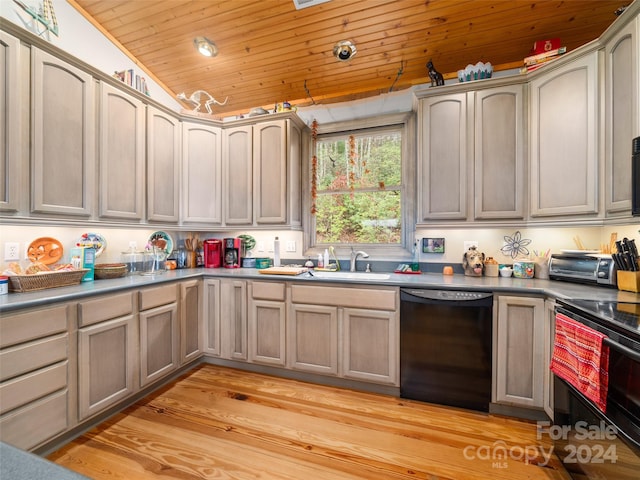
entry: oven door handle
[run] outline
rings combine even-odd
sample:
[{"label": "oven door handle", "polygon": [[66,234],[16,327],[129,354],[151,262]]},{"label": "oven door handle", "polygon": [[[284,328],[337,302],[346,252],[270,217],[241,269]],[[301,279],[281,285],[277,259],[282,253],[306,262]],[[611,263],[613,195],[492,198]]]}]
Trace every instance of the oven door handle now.
[{"label": "oven door handle", "polygon": [[630,358],[634,361],[640,363],[640,353],[625,346],[608,338],[603,338],[602,342],[609,347]]}]

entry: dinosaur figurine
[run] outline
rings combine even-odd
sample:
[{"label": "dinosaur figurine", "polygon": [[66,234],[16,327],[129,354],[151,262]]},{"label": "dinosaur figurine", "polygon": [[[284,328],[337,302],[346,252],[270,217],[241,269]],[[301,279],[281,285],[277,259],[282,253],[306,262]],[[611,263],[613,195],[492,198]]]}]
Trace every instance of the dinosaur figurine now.
[{"label": "dinosaur figurine", "polygon": [[227,103],[228,97],[225,98],[224,102],[219,102],[212,96],[207,92],[203,90],[197,90],[187,97],[184,92],[179,93],[177,96],[178,99],[190,103],[194,105],[193,112],[198,112],[202,104],[202,97],[209,98],[205,102],[205,106],[209,114],[213,113],[212,112],[211,105],[214,104],[220,105],[224,105]]}]

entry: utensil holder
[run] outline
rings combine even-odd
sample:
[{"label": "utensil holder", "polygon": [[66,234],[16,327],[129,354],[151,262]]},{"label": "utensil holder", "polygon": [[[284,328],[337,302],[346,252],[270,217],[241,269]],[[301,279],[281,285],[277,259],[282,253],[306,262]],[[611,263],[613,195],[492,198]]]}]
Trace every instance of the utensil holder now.
[{"label": "utensil holder", "polygon": [[631,292],[640,292],[640,272],[628,271],[617,271],[617,279],[618,289]]}]

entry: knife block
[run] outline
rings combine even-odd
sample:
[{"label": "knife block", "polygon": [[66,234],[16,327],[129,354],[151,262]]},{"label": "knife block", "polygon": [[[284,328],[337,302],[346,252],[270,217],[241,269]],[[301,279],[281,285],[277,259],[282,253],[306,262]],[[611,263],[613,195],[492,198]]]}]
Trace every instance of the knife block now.
[{"label": "knife block", "polygon": [[618,289],[631,292],[640,292],[640,272],[628,271],[617,271],[617,279]]}]

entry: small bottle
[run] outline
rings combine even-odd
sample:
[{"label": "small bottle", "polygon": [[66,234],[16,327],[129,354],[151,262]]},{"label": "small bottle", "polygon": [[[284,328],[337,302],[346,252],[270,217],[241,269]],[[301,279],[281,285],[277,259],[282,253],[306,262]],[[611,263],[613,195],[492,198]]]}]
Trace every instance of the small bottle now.
[{"label": "small bottle", "polygon": [[413,246],[413,258],[411,266],[411,270],[415,272],[420,271],[419,258],[419,249],[418,242],[417,239]]},{"label": "small bottle", "polygon": [[275,267],[279,267],[280,265],[280,246],[279,237],[276,236],[274,242],[274,259],[273,266]]},{"label": "small bottle", "polygon": [[324,262],[323,255],[319,253],[318,256],[318,262],[317,267],[320,268],[324,268]]}]

